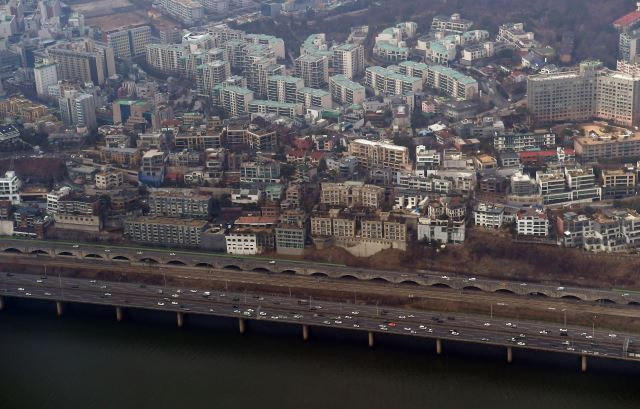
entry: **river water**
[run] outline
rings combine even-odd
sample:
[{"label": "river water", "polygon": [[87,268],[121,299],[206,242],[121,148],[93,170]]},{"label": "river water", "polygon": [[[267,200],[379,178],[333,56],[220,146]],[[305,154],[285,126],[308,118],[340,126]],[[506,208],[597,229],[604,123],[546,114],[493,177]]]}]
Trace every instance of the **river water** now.
[{"label": "river water", "polygon": [[0,315],[0,408],[250,408],[412,408],[549,409],[556,408],[607,409],[640,408],[639,365],[590,359],[588,373],[581,374],[577,357],[514,350],[514,363],[506,364],[504,349],[471,346],[444,342],[444,355],[437,357],[433,342],[379,335],[374,348],[368,348],[365,334],[312,328],[311,340],[302,342],[300,327],[250,322],[246,334],[240,335],[234,320],[187,316],[184,328],[177,329],[173,314],[127,310],[124,321],[116,323],[114,310],[101,307],[70,306],[61,318],[55,317],[55,307],[48,302],[9,300],[7,307]]}]

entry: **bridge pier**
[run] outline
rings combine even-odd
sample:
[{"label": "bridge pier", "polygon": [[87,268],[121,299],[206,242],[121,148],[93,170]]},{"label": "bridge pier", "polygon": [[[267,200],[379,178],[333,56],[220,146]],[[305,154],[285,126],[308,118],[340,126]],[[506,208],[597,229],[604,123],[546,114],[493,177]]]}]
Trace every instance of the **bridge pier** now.
[{"label": "bridge pier", "polygon": [[245,320],[243,318],[239,318],[239,322],[238,320],[239,326],[239,330],[240,334],[244,334],[246,328],[245,324]]},{"label": "bridge pier", "polygon": [[60,301],[56,301],[56,310],[57,316],[62,316],[63,312],[63,303]]},{"label": "bridge pier", "polygon": [[4,308],[4,299],[1,295],[0,297],[0,310],[1,312]]},{"label": "bridge pier", "polygon": [[368,345],[369,347],[373,347],[374,345],[374,333],[371,331],[369,331],[368,334]]},{"label": "bridge pier", "polygon": [[177,319],[177,325],[180,329],[183,326],[184,322],[184,316],[182,312],[178,312],[176,313]]},{"label": "bridge pier", "polygon": [[439,338],[437,338],[436,341],[436,351],[437,355],[441,355],[442,353],[442,340]]},{"label": "bridge pier", "polygon": [[512,351],[512,347],[508,346],[510,347],[507,347],[507,363],[512,363],[513,357]]},{"label": "bridge pier", "polygon": [[302,326],[302,336],[304,341],[307,341],[309,338],[309,329],[308,325],[304,324]]},{"label": "bridge pier", "polygon": [[586,355],[582,355],[581,358],[581,370],[582,372],[586,372],[587,370],[587,357]]},{"label": "bridge pier", "polygon": [[119,323],[122,320],[123,316],[123,308],[120,306],[116,306],[116,318]]}]

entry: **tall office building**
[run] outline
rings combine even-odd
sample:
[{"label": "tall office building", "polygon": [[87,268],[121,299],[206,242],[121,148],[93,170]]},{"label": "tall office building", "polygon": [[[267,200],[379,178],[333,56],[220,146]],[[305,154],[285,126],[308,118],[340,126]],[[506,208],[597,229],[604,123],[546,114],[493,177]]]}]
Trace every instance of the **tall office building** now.
[{"label": "tall office building", "polygon": [[325,55],[306,54],[299,57],[295,60],[295,76],[304,79],[304,87],[318,88],[322,88],[327,84],[329,79],[328,70],[328,59]]},{"label": "tall office building", "polygon": [[127,58],[134,57],[145,54],[147,45],[151,43],[151,28],[146,25],[135,27],[124,27],[103,33],[103,39],[113,50],[115,58]]},{"label": "tall office building", "polygon": [[364,48],[362,45],[358,44],[345,43],[338,46],[333,49],[333,62],[334,74],[343,75],[349,79],[352,79],[364,71]]},{"label": "tall office building", "polygon": [[57,69],[55,63],[43,63],[35,66],[34,71],[34,75],[37,95],[40,97],[48,97],[48,87],[51,85],[55,85],[58,81]]},{"label": "tall office building", "polygon": [[109,76],[116,75],[114,54],[112,48],[89,40],[82,40],[77,42],[68,42],[48,48],[47,52],[49,56],[56,64],[58,78],[62,80],[72,81],[85,83],[90,81],[96,85],[100,85],[104,83]]},{"label": "tall office building", "polygon": [[640,76],[611,70],[604,68],[600,62],[594,61],[584,61],[577,70],[529,76],[527,85],[528,91],[527,100],[528,108],[534,119],[542,123],[561,121],[577,121],[593,119],[609,120],[616,124],[628,127],[638,125],[640,118]]}]

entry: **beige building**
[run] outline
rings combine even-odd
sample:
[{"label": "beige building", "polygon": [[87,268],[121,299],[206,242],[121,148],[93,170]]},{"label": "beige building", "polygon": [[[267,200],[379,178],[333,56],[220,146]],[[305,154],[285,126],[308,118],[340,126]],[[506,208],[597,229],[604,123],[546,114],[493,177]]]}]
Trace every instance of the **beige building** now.
[{"label": "beige building", "polygon": [[587,136],[578,137],[574,138],[574,146],[576,157],[582,162],[593,162],[602,159],[619,159],[640,156],[640,133],[632,133],[614,135],[612,134],[596,134],[592,133]]},{"label": "beige building", "polygon": [[58,79],[84,83],[91,82],[97,85],[103,84],[109,77],[116,74],[114,52],[112,48],[95,42],[90,40],[83,40],[74,42],[61,43],[47,49],[47,52],[50,58],[56,65]]},{"label": "beige building", "polygon": [[321,203],[326,205],[350,207],[363,207],[376,208],[380,207],[384,199],[384,188],[372,185],[366,185],[361,182],[347,182],[343,183],[321,183]]},{"label": "beige building", "polygon": [[122,186],[124,182],[123,172],[119,170],[108,169],[95,174],[95,184],[97,189],[104,190],[113,189]]},{"label": "beige building", "polygon": [[565,121],[579,121],[593,119],[609,120],[616,124],[630,127],[638,124],[640,107],[640,77],[630,74],[603,68],[601,63],[596,61],[586,61],[580,64],[578,70],[533,75],[528,77],[527,92],[527,102],[528,108],[535,120],[542,123]]},{"label": "beige building", "polygon": [[389,142],[377,141],[372,141],[364,139],[355,139],[349,143],[348,151],[350,155],[356,157],[360,166],[368,170],[374,168],[386,168],[395,171],[406,171],[411,170],[411,164],[409,158],[409,153],[406,147],[395,145]]},{"label": "beige building", "polygon": [[602,170],[600,180],[602,188],[602,193],[603,199],[614,199],[634,194],[636,190],[637,172],[632,168],[628,169],[606,169]]}]

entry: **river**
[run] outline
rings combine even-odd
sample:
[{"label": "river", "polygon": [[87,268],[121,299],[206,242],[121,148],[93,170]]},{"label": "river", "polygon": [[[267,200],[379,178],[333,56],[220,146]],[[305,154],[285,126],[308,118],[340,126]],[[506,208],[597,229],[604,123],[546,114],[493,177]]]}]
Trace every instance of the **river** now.
[{"label": "river", "polygon": [[117,323],[112,308],[70,305],[63,317],[56,317],[54,305],[39,301],[9,300],[7,308],[0,313],[0,408],[18,409],[35,408],[245,408],[254,407],[283,409],[344,408],[419,408],[564,409],[579,408],[640,409],[640,393],[637,386],[640,373],[640,365],[590,359],[588,373],[582,374],[576,357],[514,350],[514,363],[506,364],[504,349],[445,343],[443,356],[436,356],[433,343],[400,337],[378,336],[375,348],[367,348],[366,334],[312,328],[309,342],[302,342],[300,327],[251,322],[245,335],[237,334],[237,323],[231,320],[188,316],[184,328],[178,329],[170,313],[127,311],[124,321]]}]

